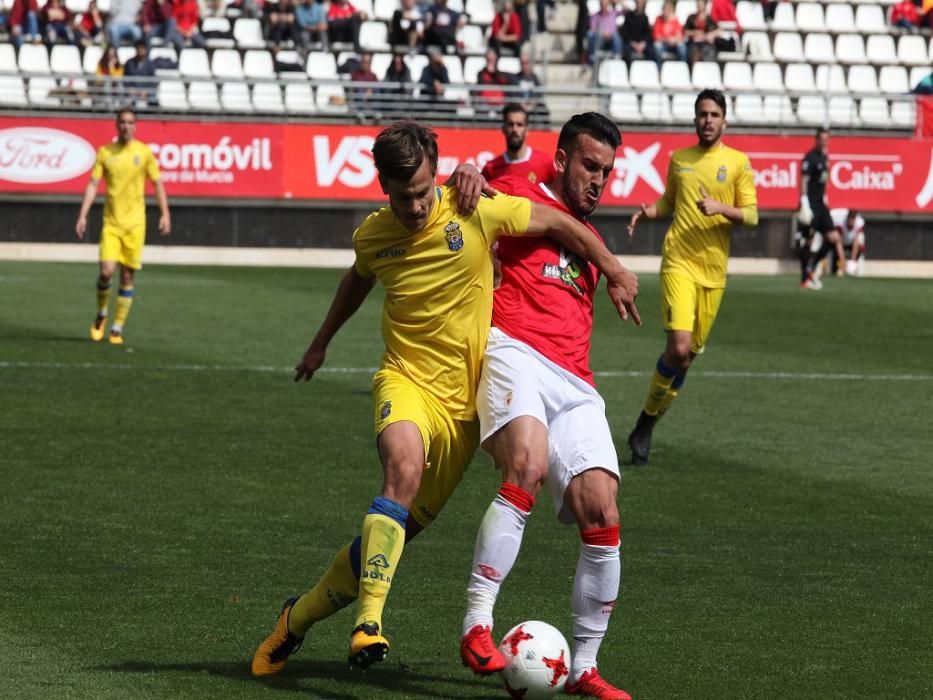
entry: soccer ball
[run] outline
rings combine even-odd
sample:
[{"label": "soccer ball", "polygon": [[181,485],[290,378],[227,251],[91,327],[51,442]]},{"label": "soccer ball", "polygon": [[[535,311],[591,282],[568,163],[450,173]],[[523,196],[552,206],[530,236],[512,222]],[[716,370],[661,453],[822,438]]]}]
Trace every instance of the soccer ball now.
[{"label": "soccer ball", "polygon": [[846,263],[846,274],[850,276],[856,276],[859,270],[857,261],[853,260],[848,260]]},{"label": "soccer ball", "polygon": [[562,692],[568,677],[570,668],[570,652],[568,644],[561,632],[549,624],[539,621],[526,621],[517,625],[507,632],[499,647],[506,660],[506,666],[501,672],[507,690],[512,697],[527,700],[547,700]]}]

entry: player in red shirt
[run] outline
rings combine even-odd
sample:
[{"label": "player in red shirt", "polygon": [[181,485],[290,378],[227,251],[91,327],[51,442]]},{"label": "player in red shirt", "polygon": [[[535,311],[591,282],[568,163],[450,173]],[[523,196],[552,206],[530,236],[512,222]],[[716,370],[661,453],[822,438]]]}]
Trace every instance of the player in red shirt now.
[{"label": "player in red shirt", "polygon": [[[516,240],[500,242],[501,283],[494,293],[493,316],[477,398],[482,444],[502,471],[504,481],[480,525],[468,590],[461,651],[463,663],[479,674],[500,670],[506,663],[492,638],[493,608],[501,586],[517,558],[526,521],[540,488],[547,480],[559,521],[576,524],[582,539],[572,594],[572,666],[565,692],[610,700],[630,700],[629,694],[600,678],[595,661],[617,596],[621,573],[619,516],[616,501],[619,479],[618,460],[601,397],[596,391],[589,362],[594,296],[600,277],[596,269],[548,238]],[[621,137],[612,120],[592,112],[575,116],[562,128],[555,157],[556,175],[546,182],[531,183],[527,178],[511,176],[492,182],[495,189],[551,205],[574,216],[599,236],[587,219],[596,207],[611,174]],[[637,277],[625,269],[629,284],[637,291]],[[637,324],[641,322],[634,304],[627,310]]]},{"label": "player in red shirt", "polygon": [[487,162],[482,170],[482,175],[490,182],[507,174],[526,178],[531,182],[549,182],[555,177],[554,161],[552,157],[542,152],[534,150],[525,144],[528,128],[528,114],[522,105],[515,103],[504,106],[502,113],[502,125],[501,129],[506,141],[506,151],[497,157]]}]

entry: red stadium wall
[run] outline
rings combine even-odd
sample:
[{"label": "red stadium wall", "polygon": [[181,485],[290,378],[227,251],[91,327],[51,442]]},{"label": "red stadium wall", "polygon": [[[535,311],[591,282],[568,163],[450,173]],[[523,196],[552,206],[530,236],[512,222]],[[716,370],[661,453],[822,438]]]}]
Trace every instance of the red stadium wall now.
[{"label": "red stadium wall", "polygon": [[[356,202],[383,201],[369,149],[379,128],[270,123],[214,123],[146,120],[140,123],[137,136],[151,145],[159,160],[167,190],[173,197]],[[831,177],[828,192],[832,207],[851,207],[866,211],[917,213],[933,211],[933,143],[919,139],[834,136],[831,146]],[[0,117],[0,193],[80,194],[84,189],[98,146],[114,137],[112,119],[16,118]],[[695,142],[692,133],[626,133],[602,206],[631,207],[654,200],[662,190],[670,151]],[[799,160],[812,144],[811,136],[776,136],[762,135],[728,135],[726,143],[749,154],[755,170],[761,209],[795,211],[799,200]],[[439,129],[440,175],[446,175],[460,162],[482,164],[502,150],[502,136],[496,129]],[[557,133],[539,131],[528,136],[533,147],[553,151]]]}]

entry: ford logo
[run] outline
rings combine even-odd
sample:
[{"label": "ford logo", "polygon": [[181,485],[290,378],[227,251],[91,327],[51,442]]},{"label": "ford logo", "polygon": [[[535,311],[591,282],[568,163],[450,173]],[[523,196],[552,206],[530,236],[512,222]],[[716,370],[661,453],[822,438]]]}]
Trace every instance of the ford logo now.
[{"label": "ford logo", "polygon": [[69,180],[90,171],[96,159],[96,151],[87,141],[80,137],[62,130],[34,127],[21,127],[0,130],[0,179],[22,183],[49,183]]}]

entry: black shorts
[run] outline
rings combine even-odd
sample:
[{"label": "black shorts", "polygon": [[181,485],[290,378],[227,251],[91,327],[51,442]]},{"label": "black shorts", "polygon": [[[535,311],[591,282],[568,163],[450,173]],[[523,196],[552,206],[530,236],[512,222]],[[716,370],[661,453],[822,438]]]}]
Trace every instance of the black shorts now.
[{"label": "black shorts", "polygon": [[817,207],[811,207],[813,215],[811,222],[811,229],[825,235],[836,228],[829,210],[827,206],[821,202]]}]

